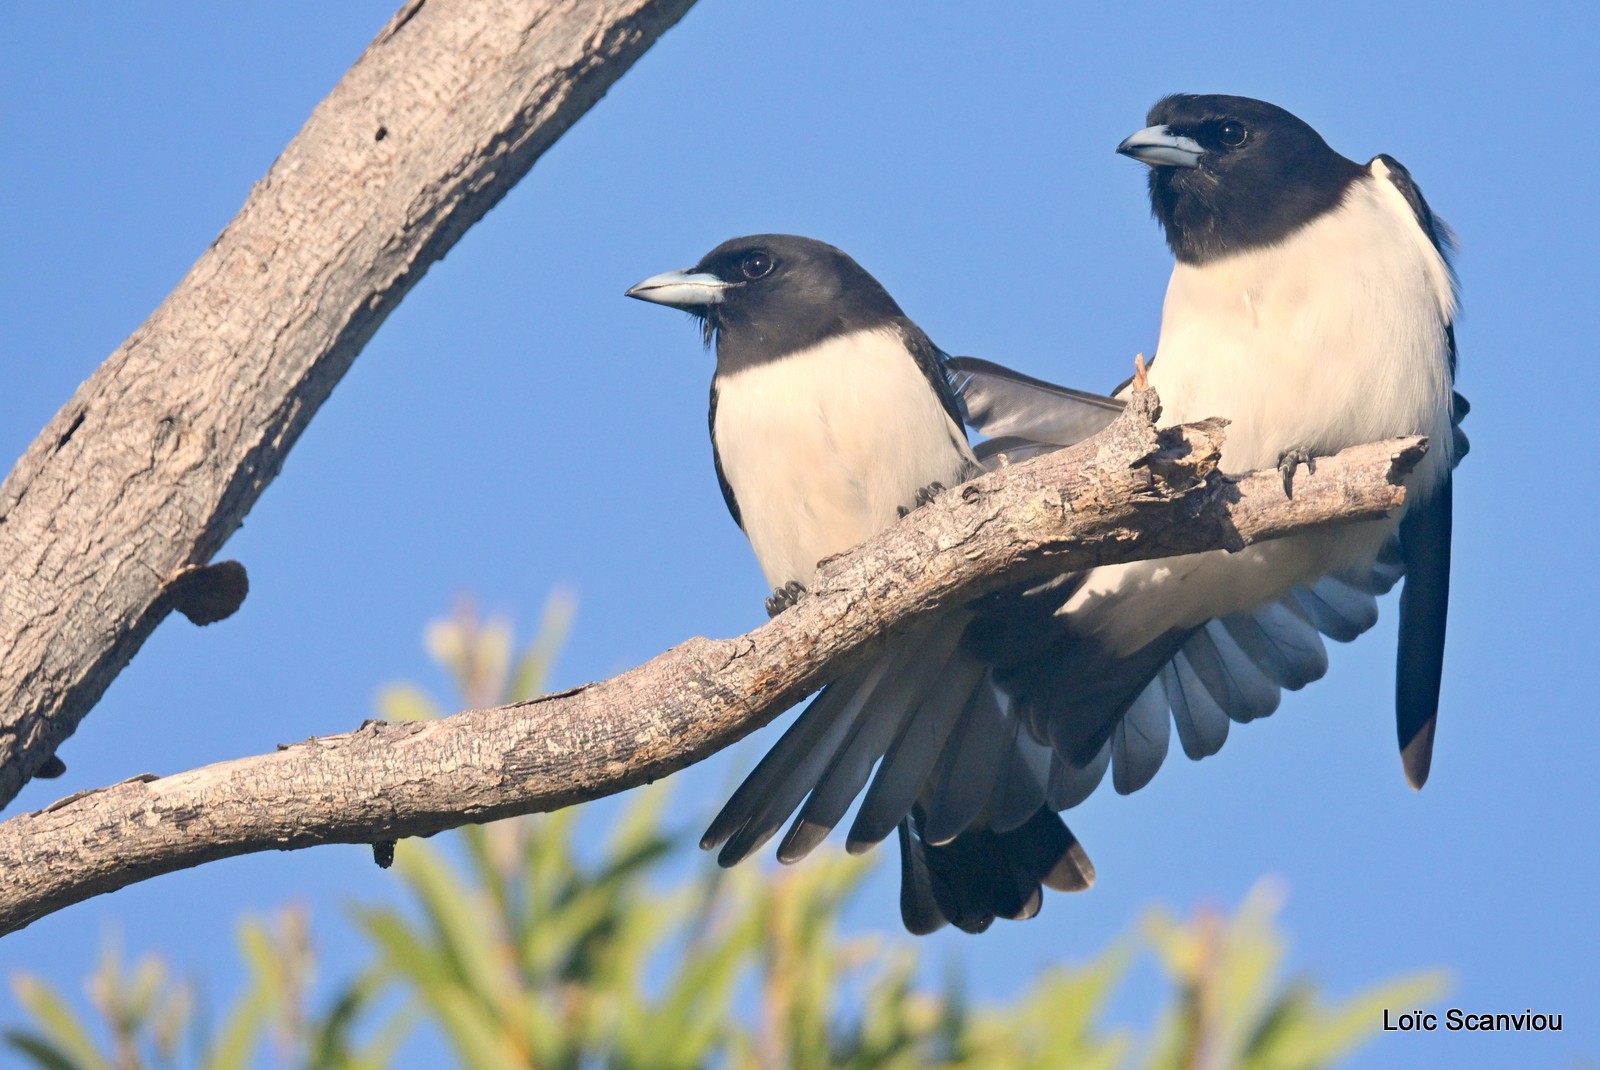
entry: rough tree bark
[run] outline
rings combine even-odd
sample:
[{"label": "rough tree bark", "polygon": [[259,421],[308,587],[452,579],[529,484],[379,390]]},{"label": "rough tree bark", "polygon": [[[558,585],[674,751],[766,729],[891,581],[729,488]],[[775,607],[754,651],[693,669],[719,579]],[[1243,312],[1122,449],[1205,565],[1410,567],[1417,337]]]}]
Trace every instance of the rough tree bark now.
[{"label": "rough tree bark", "polygon": [[233,220],[163,304],[76,393],[29,448],[0,489],[0,807],[11,800],[30,776],[60,771],[54,753],[167,613],[176,607],[201,623],[228,614],[244,593],[242,569],[203,570],[279,470],[289,449],[368,339],[414,284],[690,6],[694,0],[409,0],[313,114]]},{"label": "rough tree bark", "polygon": [[1215,471],[1223,431],[1219,421],[1156,432],[1154,393],[1143,389],[1111,427],[1076,447],[989,474],[947,493],[859,547],[824,564],[807,598],[766,625],[733,640],[693,639],[617,678],[513,706],[470,711],[431,723],[368,723],[358,730],[162,778],[147,776],[77,796],[0,824],[0,934],[68,905],[155,875],[242,853],[328,843],[385,841],[518,814],[554,809],[653,780],[730,744],[871,653],[913,617],[970,600],[1003,585],[1106,563],[1246,545],[1315,525],[1381,517],[1403,502],[1402,481],[1426,448],[1417,438],[1349,449],[1297,478],[1292,500],[1276,470],[1232,480]]}]

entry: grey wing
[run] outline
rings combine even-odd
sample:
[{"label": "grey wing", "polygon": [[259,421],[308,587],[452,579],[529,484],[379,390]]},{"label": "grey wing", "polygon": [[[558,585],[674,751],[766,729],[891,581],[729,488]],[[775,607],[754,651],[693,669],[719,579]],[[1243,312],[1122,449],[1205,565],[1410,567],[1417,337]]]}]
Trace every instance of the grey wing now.
[{"label": "grey wing", "polygon": [[726,505],[735,523],[742,529],[742,519],[739,507],[733,490],[727,479],[721,462],[716,440],[716,418],[718,402],[718,392],[715,377],[710,387],[710,397],[708,423],[713,452],[713,459],[716,476]]},{"label": "grey wing", "polygon": [[[1470,443],[1461,425],[1465,417],[1470,411],[1471,405],[1464,396],[1458,392],[1452,392],[1452,425],[1454,452],[1453,461],[1457,466],[1470,450]],[[1452,326],[1450,333],[1452,353],[1454,351],[1454,334]]]},{"label": "grey wing", "polygon": [[1396,675],[1396,730],[1405,773],[1411,786],[1420,789],[1428,778],[1436,729],[1448,608],[1453,494],[1453,474],[1448,474],[1430,499],[1414,505],[1401,520],[1399,535],[1406,579],[1401,598]]},{"label": "grey wing", "polygon": [[944,365],[964,408],[967,424],[992,439],[1014,438],[1027,439],[1038,445],[1069,446],[1101,430],[1120,413],[1125,404],[1112,398],[1055,385],[978,358],[956,357],[947,359]]},{"label": "grey wing", "polygon": [[902,340],[946,412],[958,428],[964,423],[961,403],[956,394],[946,370],[948,355],[938,348],[918,326],[908,319],[903,318],[896,323]]},{"label": "grey wing", "polygon": [[[1164,636],[1130,656],[1110,658],[1090,639],[1070,634],[1054,615],[1076,585],[1068,581],[1046,588],[989,598],[963,640],[965,648],[992,668],[996,680],[1014,699],[1033,734],[1056,749],[1058,768],[1052,769],[1051,803],[1073,804],[1090,794],[1109,762],[1115,789],[1124,794],[1146,785],[1164,761],[1174,725],[1185,754],[1195,760],[1217,752],[1225,742],[1230,722],[1245,723],[1274,713],[1283,689],[1295,690],[1324,675],[1329,664],[1322,637],[1350,642],[1377,620],[1376,598],[1415,565],[1398,537],[1390,541],[1366,575],[1323,577],[1251,612],[1211,621],[1193,631]],[[954,358],[946,363],[973,424],[1013,458],[1047,451],[1097,431],[1114,417],[1122,403],[1044,382],[974,358]],[[1468,405],[1456,395],[1457,422]],[[1458,436],[1457,456],[1465,450]]]},{"label": "grey wing", "polygon": [[[1453,469],[1430,497],[1414,503],[1402,518],[1399,530],[1399,551],[1406,581],[1401,596],[1396,672],[1396,731],[1405,774],[1412,787],[1420,789],[1429,777],[1436,729],[1448,611],[1453,513]],[[1456,465],[1470,447],[1459,425],[1471,407],[1460,393],[1453,393],[1452,420]],[[1456,366],[1453,323],[1446,326],[1451,372]]]},{"label": "grey wing", "polygon": [[[1417,222],[1441,256],[1449,263],[1453,256],[1456,244],[1453,231],[1433,213],[1407,168],[1392,156],[1381,154],[1374,159],[1382,162],[1388,171],[1390,180],[1406,199],[1414,214]],[[1455,367],[1452,361],[1452,374]]]},{"label": "grey wing", "polygon": [[[1166,713],[1169,708],[1185,753],[1195,760],[1221,749],[1229,722],[1243,723],[1274,712],[1281,689],[1296,690],[1325,674],[1328,663],[1323,637],[1346,643],[1368,630],[1378,619],[1377,598],[1405,578],[1401,597],[1396,682],[1396,720],[1398,740],[1408,781],[1418,789],[1427,780],[1437,719],[1448,603],[1453,477],[1448,476],[1432,497],[1415,504],[1364,575],[1334,574],[1289,591],[1282,598],[1244,614],[1213,620],[1197,630],[1116,721],[1111,740],[1111,764],[1115,789],[1124,794],[1147,784],[1167,755]],[[1454,395],[1455,461],[1466,453],[1467,444],[1458,424],[1470,408],[1465,398]],[[1139,669],[1136,658],[1120,661],[1121,668]]]},{"label": "grey wing", "polygon": [[[1400,525],[1400,549],[1406,577],[1401,597],[1396,679],[1396,727],[1404,770],[1410,785],[1420,789],[1428,778],[1436,727],[1448,609],[1453,503],[1453,471],[1429,498],[1410,506]],[[1455,245],[1452,231],[1433,213],[1407,169],[1391,156],[1379,155],[1394,185],[1405,197],[1420,227],[1449,266]],[[1452,423],[1456,464],[1467,451],[1468,443],[1459,426],[1470,407],[1462,395],[1453,392]],[[1444,328],[1449,369],[1453,380],[1457,366],[1457,349],[1453,322],[1446,322]]]},{"label": "grey wing", "polygon": [[816,697],[723,807],[701,840],[702,848],[721,847],[719,863],[730,866],[749,856],[795,815],[778,849],[779,860],[792,863],[816,848],[865,788],[866,793],[847,843],[853,853],[864,851],[898,829],[902,853],[904,920],[912,932],[928,932],[947,922],[979,932],[997,917],[1027,918],[1040,908],[1042,885],[1068,891],[1089,886],[1094,870],[1072,834],[1055,814],[1043,808],[1049,754],[1019,731],[1017,719],[988,681],[985,668],[956,651],[968,618],[959,613],[938,618],[894,639],[878,659],[831,684]]},{"label": "grey wing", "polygon": [[1283,689],[1295,690],[1323,676],[1329,664],[1322,636],[1345,642],[1368,630],[1377,619],[1376,595],[1385,592],[1399,577],[1398,546],[1393,544],[1365,576],[1328,576],[1246,613],[1212,620],[1195,629],[1164,635],[1133,654],[1112,657],[1091,637],[1072,634],[1061,620],[1044,611],[1030,622],[1020,613],[981,616],[967,632],[967,652],[990,665],[997,683],[1011,697],[1033,736],[1050,744],[1059,767],[1051,769],[1050,805],[1066,808],[1089,796],[1109,764],[1114,788],[1123,795],[1145,786],[1164,763],[1174,727],[1185,756],[1195,761],[1219,752],[1232,725],[1266,717],[1277,709]]}]

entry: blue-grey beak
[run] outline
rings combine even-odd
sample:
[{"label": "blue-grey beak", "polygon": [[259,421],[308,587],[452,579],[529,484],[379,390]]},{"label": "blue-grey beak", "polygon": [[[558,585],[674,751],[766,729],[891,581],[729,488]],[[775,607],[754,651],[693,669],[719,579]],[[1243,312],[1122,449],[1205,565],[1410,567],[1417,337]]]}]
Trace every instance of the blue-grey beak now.
[{"label": "blue-grey beak", "polygon": [[1194,168],[1199,166],[1199,160],[1205,151],[1199,143],[1192,138],[1174,135],[1167,126],[1153,126],[1141,130],[1133,134],[1120,143],[1116,151],[1153,167],[1162,166],[1171,167]]},{"label": "blue-grey beak", "polygon": [[625,295],[645,301],[685,309],[698,308],[721,302],[724,292],[730,284],[712,274],[683,271],[669,271],[647,278],[627,290]]}]

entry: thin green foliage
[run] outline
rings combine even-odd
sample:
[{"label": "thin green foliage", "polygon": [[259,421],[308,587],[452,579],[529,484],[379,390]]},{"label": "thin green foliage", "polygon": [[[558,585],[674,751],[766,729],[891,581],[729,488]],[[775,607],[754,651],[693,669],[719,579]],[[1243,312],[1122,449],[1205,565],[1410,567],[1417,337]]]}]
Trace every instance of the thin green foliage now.
[{"label": "thin green foliage", "polygon": [[[250,1067],[363,1070],[425,1065],[407,1053],[445,1047],[456,1066],[473,1070],[892,1070],[931,1067],[995,1070],[1235,1067],[1250,1070],[1301,1070],[1329,1066],[1375,1033],[1385,1006],[1419,1006],[1441,991],[1438,975],[1409,976],[1329,1004],[1307,979],[1281,980],[1288,941],[1274,923],[1281,897],[1269,884],[1259,887],[1231,919],[1206,911],[1183,921],[1159,911],[1091,961],[1051,968],[1011,1005],[972,1006],[955,976],[940,988],[925,983],[916,942],[900,934],[846,935],[837,923],[873,861],[824,851],[793,869],[722,871],[697,859],[682,833],[665,825],[666,789],[659,785],[637,792],[602,844],[591,844],[578,809],[469,827],[435,841],[405,840],[396,851],[394,901],[354,905],[349,913],[371,952],[355,974],[313,998],[318,963],[305,911],[288,908],[269,921],[246,917],[238,930],[247,981],[235,1001],[213,1017],[201,1012],[194,985],[153,954],[126,968],[113,948],[85,984],[89,1007],[82,1010],[40,978],[18,971],[9,980],[25,1021],[3,1033],[3,1043],[23,1064],[43,1070],[243,1070]],[[426,648],[451,679],[461,704],[479,706],[528,698],[541,688],[572,619],[571,599],[553,597],[538,638],[518,656],[509,622],[481,619],[468,605],[427,630]],[[1108,1004],[1143,955],[1155,956],[1171,985],[1152,1002],[1153,1029],[1147,1037],[1106,1023]],[[439,717],[444,708],[418,686],[396,684],[379,694],[379,711],[393,720]]]}]

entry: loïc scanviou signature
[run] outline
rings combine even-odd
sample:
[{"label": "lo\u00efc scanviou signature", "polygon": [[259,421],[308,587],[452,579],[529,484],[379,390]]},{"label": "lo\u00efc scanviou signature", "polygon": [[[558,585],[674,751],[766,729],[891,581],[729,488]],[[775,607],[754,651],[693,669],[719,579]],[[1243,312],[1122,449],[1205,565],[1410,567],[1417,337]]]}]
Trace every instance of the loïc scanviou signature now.
[{"label": "lo\u00efc scanviou signature", "polygon": [[1437,1031],[1442,1026],[1449,1031],[1562,1032],[1562,1014],[1535,1013],[1530,1008],[1518,1013],[1473,1013],[1457,1008],[1450,1008],[1441,1014],[1416,1010],[1405,1012],[1395,1012],[1385,1008],[1384,1013],[1383,1031],[1418,1032]]}]

